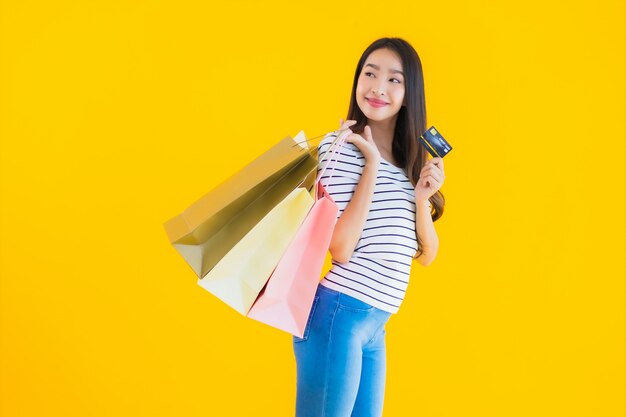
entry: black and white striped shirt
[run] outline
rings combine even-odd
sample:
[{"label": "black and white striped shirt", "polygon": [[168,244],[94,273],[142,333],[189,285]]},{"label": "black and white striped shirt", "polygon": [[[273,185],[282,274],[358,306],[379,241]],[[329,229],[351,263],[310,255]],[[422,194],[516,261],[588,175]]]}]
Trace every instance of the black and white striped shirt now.
[{"label": "black and white striped shirt", "polygon": [[[403,300],[408,285],[412,261],[417,251],[416,228],[416,210],[414,189],[404,170],[389,163],[381,158],[371,206],[361,235],[350,260],[344,264],[332,260],[332,267],[319,283],[324,286],[349,295],[373,306],[391,313],[397,312]],[[333,161],[320,180],[339,207],[338,220],[351,199],[361,176],[366,161],[357,146],[351,143],[344,143],[339,152],[335,154]],[[336,135],[333,131],[324,137],[318,146],[318,174],[330,155],[327,151]]]}]

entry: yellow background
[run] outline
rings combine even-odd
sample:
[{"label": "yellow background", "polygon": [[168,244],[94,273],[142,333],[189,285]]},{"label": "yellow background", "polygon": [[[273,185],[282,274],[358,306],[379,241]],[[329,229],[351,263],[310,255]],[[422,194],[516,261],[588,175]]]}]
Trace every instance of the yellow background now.
[{"label": "yellow background", "polygon": [[168,242],[162,224],[286,135],[295,136],[302,128],[309,138],[335,129],[346,114],[354,68],[365,46],[380,36],[402,36],[420,53],[425,73],[428,124],[436,126],[455,148],[445,159],[445,215],[436,225],[441,244],[436,261],[426,269],[415,263],[406,301],[387,326],[388,370],[384,416],[457,417],[616,417],[624,415],[624,1],[518,2],[382,1],[285,3],[176,1],[11,1],[1,2],[1,196],[1,416],[293,416],[295,392],[295,368],[290,335],[241,316],[197,285],[195,275]]}]

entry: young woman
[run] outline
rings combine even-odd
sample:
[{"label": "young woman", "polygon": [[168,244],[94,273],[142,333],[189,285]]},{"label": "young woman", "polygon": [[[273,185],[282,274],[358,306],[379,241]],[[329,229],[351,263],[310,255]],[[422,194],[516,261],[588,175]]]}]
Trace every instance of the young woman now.
[{"label": "young woman", "polygon": [[[427,128],[422,68],[419,56],[411,45],[401,38],[382,38],[372,43],[363,53],[357,65],[347,119],[340,129],[351,129],[344,145],[333,158],[337,158],[334,171],[329,168],[320,180],[340,208],[329,250],[333,259],[332,268],[319,283],[303,338],[293,336],[293,345],[297,366],[296,417],[358,417],[382,415],[386,372],[385,325],[391,315],[397,312],[406,292],[413,258],[425,267],[432,262],[438,250],[438,239],[433,222],[442,216],[445,200],[439,190],[444,181],[443,160],[439,158],[428,159],[428,153],[417,139]],[[320,169],[326,162],[327,151],[338,131],[327,134],[318,146]]]}]

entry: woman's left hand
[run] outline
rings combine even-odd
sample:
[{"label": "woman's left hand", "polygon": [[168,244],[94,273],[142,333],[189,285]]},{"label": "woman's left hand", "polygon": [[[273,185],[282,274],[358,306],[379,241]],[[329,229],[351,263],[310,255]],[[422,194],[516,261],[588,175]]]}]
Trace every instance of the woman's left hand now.
[{"label": "woman's left hand", "polygon": [[420,177],[415,188],[415,198],[418,203],[427,200],[438,191],[443,184],[445,178],[443,160],[441,157],[436,157],[427,161],[420,173]]}]

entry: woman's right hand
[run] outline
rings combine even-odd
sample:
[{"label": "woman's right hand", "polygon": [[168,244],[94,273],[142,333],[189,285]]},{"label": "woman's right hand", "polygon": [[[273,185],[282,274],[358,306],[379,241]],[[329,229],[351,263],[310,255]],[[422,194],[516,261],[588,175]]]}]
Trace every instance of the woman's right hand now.
[{"label": "woman's right hand", "polygon": [[[349,134],[346,138],[346,142],[352,143],[356,145],[366,159],[366,164],[371,165],[378,166],[381,156],[379,151],[372,137],[370,126],[366,125],[363,133],[364,137],[358,134],[354,133]],[[344,123],[342,118],[341,120],[341,129],[349,128],[357,122],[353,120],[348,120]]]}]

